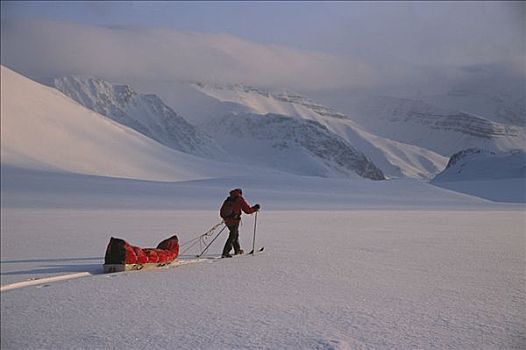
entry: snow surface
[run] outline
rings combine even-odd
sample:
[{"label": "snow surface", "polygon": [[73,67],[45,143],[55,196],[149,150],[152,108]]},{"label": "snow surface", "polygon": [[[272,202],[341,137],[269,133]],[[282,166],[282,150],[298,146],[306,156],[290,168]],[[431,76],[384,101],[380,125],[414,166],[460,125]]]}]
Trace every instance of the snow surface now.
[{"label": "snow surface", "polygon": [[[88,271],[95,276],[45,284],[1,293],[1,349],[133,349],[156,348],[198,349],[379,349],[438,348],[467,349],[492,348],[521,349],[526,343],[524,252],[526,226],[524,206],[493,203],[412,180],[381,181],[316,178],[287,175],[233,177],[177,182],[158,182],[23,169],[4,165],[2,169],[1,252],[1,285],[32,279]],[[101,275],[104,252],[111,235],[144,247],[153,246],[163,239],[176,233],[183,244],[219,222],[218,208],[230,188],[242,186],[246,200],[263,205],[257,221],[256,247],[265,246],[265,251],[259,255],[203,263],[162,270]],[[254,216],[244,216],[240,239],[244,249],[251,249]],[[224,234],[212,246],[208,254],[218,256],[226,239]],[[185,254],[198,254],[197,249]]]},{"label": "snow surface", "polygon": [[315,209],[335,210],[348,209],[407,209],[430,208],[434,209],[459,208],[523,208],[517,204],[499,204],[467,195],[450,191],[428,184],[408,179],[400,179],[385,181],[376,181],[361,179],[324,178],[288,175],[265,174],[245,176],[234,176],[211,179],[173,182],[161,182],[39,171],[3,166],[1,188],[3,206],[17,208],[61,208],[84,209],[109,208],[144,209],[172,209],[176,210],[195,209],[214,209],[226,196],[229,189],[240,187],[249,189],[253,196],[265,203],[266,210]]},{"label": "snow surface", "polygon": [[[158,348],[196,349],[482,349],[523,349],[526,343],[524,264],[524,211],[477,210],[433,211],[364,210],[264,211],[258,216],[257,245],[267,247],[263,254],[155,271],[145,271],[96,276],[9,291],[1,294],[2,330],[1,349],[131,349]],[[100,270],[106,245],[111,234],[136,244],[148,247],[175,232],[184,242],[217,222],[217,211],[200,211],[4,209],[2,213],[2,279],[20,280],[37,275]],[[241,232],[241,245],[247,249],[251,244],[253,217],[245,217]],[[211,254],[218,254],[226,237],[212,247]],[[260,200],[248,192],[247,200]]]},{"label": "snow surface", "polygon": [[462,193],[463,193],[498,202],[517,203],[526,203],[526,179],[523,177],[519,178],[514,178],[475,180],[436,181],[431,182],[439,187]]}]

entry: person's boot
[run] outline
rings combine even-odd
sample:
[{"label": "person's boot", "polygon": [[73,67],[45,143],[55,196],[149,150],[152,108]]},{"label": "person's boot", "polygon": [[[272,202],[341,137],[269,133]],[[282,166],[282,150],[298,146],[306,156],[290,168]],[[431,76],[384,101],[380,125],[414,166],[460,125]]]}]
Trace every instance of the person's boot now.
[{"label": "person's boot", "polygon": [[244,254],[244,250],[243,249],[239,249],[236,253],[235,251],[235,255],[237,255]]},{"label": "person's boot", "polygon": [[224,254],[222,254],[222,258],[232,258],[232,255],[228,253]]}]

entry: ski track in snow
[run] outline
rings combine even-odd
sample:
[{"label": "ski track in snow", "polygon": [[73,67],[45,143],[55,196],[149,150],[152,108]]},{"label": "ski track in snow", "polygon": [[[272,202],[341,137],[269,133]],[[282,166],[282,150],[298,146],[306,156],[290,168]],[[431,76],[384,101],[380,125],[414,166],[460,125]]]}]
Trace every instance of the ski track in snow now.
[{"label": "ski track in snow", "polygon": [[[102,275],[9,291],[1,294],[2,325],[2,349],[135,349],[158,348],[203,349],[520,349],[526,346],[525,319],[524,249],[526,220],[524,210],[434,210],[262,211],[258,218],[257,244],[266,246],[265,253],[251,257],[215,261],[167,269]],[[52,273],[99,269],[110,234],[141,246],[152,246],[173,233],[178,233],[183,243],[216,223],[217,211],[152,210],[2,209],[2,283]],[[241,230],[241,245],[246,248],[251,247],[253,218],[246,215]],[[226,237],[222,235],[211,249],[211,254],[219,254]]]}]

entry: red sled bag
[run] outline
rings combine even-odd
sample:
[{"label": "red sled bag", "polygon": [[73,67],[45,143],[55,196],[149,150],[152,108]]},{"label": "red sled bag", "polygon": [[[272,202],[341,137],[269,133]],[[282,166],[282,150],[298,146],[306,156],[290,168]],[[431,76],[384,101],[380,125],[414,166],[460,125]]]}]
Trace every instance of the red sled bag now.
[{"label": "red sled bag", "polygon": [[155,250],[153,249],[144,249],[144,251],[147,257],[149,262],[152,263],[157,263],[159,260],[158,256]]},{"label": "red sled bag", "polygon": [[112,236],[106,250],[105,259],[105,265],[121,265],[157,263],[166,264],[170,263],[177,258],[179,251],[179,245],[177,236],[175,235],[162,241],[156,249],[150,248],[143,249],[143,248],[133,246],[124,240]]},{"label": "red sled bag", "polygon": [[176,253],[175,254],[177,258],[179,251],[179,247],[178,238],[176,235],[164,240],[158,244],[157,249],[167,250],[171,252]]}]

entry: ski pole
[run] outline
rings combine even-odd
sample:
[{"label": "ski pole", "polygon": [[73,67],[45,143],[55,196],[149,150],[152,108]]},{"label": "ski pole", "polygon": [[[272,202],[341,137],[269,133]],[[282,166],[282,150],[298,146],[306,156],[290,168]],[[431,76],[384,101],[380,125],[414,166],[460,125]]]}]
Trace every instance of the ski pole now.
[{"label": "ski pole", "polygon": [[213,239],[205,248],[200,254],[195,257],[200,257],[206,252],[211,245],[219,236],[225,229],[227,226],[225,225]]},{"label": "ski pole", "polygon": [[255,243],[256,231],[257,217],[258,213],[256,210],[255,215],[254,225],[253,242],[253,248],[251,252],[248,254],[254,254],[255,250]]}]

